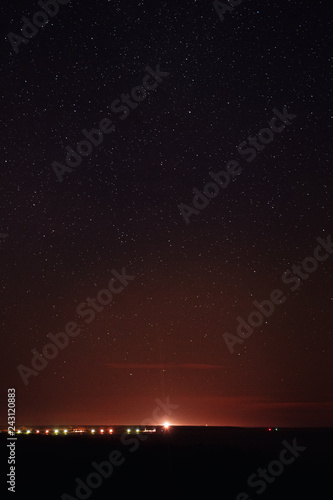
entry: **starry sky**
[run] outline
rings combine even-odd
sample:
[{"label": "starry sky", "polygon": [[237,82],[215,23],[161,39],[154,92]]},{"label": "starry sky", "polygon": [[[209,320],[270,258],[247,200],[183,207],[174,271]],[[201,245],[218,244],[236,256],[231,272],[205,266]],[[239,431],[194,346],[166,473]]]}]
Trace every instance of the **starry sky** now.
[{"label": "starry sky", "polygon": [[[152,416],[158,398],[178,406],[167,419],[176,425],[321,426],[331,425],[333,388],[332,365],[332,255],[317,263],[314,271],[296,281],[294,266],[313,256],[320,237],[326,242],[333,233],[332,210],[331,122],[329,72],[332,24],[328,2],[245,0],[221,15],[210,1],[72,1],[59,5],[59,12],[32,37],[14,46],[7,33],[23,36],[21,16],[31,20],[40,7],[37,3],[15,0],[1,7],[1,96],[2,124],[0,248],[1,260],[2,404],[5,408],[7,388],[15,387],[17,424],[134,424]],[[237,318],[246,319],[255,308],[253,302],[269,299],[274,289],[283,291],[284,301],[230,352],[224,333],[236,336]],[[203,208],[195,209],[186,223],[179,206],[194,207],[194,187],[202,194],[211,172],[219,172],[233,159],[242,171]],[[24,380],[17,366],[32,370],[33,351],[41,353],[50,333],[64,332],[70,321],[79,330],[47,365]],[[115,127],[71,172],[65,162],[68,146],[74,149],[85,138],[82,131],[96,128],[107,117]],[[255,150],[253,162],[236,148],[256,136],[284,107],[293,117],[270,142]],[[115,272],[124,271],[131,278],[120,289],[120,280],[112,282],[117,291],[108,305],[95,304],[89,317],[79,316],[76,310],[107,287]],[[111,110],[148,75],[150,87],[156,80],[146,68],[165,74],[155,87],[121,113]],[[66,167],[59,179],[53,166],[55,162]]]}]

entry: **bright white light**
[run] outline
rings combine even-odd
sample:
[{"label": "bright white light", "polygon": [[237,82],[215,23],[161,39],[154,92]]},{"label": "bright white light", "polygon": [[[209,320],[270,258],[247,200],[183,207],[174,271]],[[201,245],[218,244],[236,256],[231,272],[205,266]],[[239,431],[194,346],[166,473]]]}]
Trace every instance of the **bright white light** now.
[{"label": "bright white light", "polygon": [[113,431],[113,429],[109,429],[109,433],[112,433]]},{"label": "bright white light", "polygon": [[163,426],[166,430],[167,429],[170,427],[170,423],[168,422],[164,422]]},{"label": "bright white light", "polygon": [[59,430],[57,429],[55,429],[54,432],[56,434],[58,434]]},{"label": "bright white light", "polygon": [[100,433],[104,433],[104,429],[100,429]]},{"label": "bright white light", "polygon": [[20,434],[21,434],[21,430],[18,430],[17,433]]},{"label": "bright white light", "polygon": [[27,432],[25,433],[30,434],[31,432],[31,430],[27,430]]},{"label": "bright white light", "polygon": [[95,433],[95,429],[91,429],[91,433]]},{"label": "bright white light", "polygon": [[65,428],[64,433],[67,434],[68,430],[66,429]]},{"label": "bright white light", "polygon": [[127,431],[127,433],[130,433],[131,431],[132,430],[128,428]]},{"label": "bright white light", "polygon": [[138,427],[136,430],[136,433],[139,433],[140,431],[140,429]]}]

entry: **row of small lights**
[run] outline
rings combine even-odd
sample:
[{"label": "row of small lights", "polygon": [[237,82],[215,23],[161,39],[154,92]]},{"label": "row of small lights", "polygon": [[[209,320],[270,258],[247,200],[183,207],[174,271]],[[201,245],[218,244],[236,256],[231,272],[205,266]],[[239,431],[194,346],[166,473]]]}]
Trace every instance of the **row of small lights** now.
[{"label": "row of small lights", "polygon": [[[169,428],[170,424],[166,421],[163,426],[165,429]],[[75,430],[74,433],[82,433],[85,431],[81,430]],[[95,435],[96,431],[95,429],[91,429],[90,433]],[[59,434],[59,429],[55,429],[53,434]],[[139,433],[140,432],[140,428],[136,428],[134,432]],[[64,429],[62,433],[67,434],[68,433],[68,429]],[[100,429],[99,433],[104,434],[105,430],[104,429]],[[131,433],[132,429],[131,428],[127,428],[127,433]],[[113,433],[113,429],[108,429],[108,433],[111,434]],[[32,430],[26,430],[25,434],[30,434]],[[49,434],[50,430],[45,430],[45,434]],[[23,431],[19,430],[18,429],[17,434],[21,434],[22,432]],[[36,430],[36,433],[38,434],[41,432],[38,430]]]},{"label": "row of small lights", "polygon": [[[54,429],[54,434],[59,434],[59,429]],[[74,433],[81,433],[85,432],[82,430],[78,430],[80,431],[74,431]],[[25,433],[27,434],[29,434],[33,431],[29,430],[26,430]],[[100,429],[100,433],[102,434],[106,431],[104,429]],[[65,429],[63,431],[64,434],[67,434],[69,430]],[[21,434],[24,432],[18,429],[17,434]],[[93,434],[96,432],[95,429],[91,429],[91,433]],[[108,431],[110,434],[113,433],[113,429],[109,429]],[[50,432],[49,430],[45,430],[45,434],[49,434]],[[36,430],[36,434],[38,434],[41,432],[38,430]]]}]

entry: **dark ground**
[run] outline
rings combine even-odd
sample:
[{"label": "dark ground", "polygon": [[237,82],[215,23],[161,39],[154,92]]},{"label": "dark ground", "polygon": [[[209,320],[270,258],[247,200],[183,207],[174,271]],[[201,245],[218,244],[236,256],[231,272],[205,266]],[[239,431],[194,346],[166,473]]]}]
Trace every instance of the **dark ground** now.
[{"label": "dark ground", "polygon": [[[250,499],[277,499],[282,500],[310,498],[314,500],[332,498],[333,450],[333,429],[281,429],[269,432],[265,429],[252,429],[197,427],[175,427],[163,433],[149,435],[146,441],[121,444],[121,435],[105,436],[47,436],[25,435],[18,436],[16,447],[16,494],[7,492],[6,498],[44,500],[61,499],[62,493],[70,494],[65,499],[75,498],[76,476],[85,481],[88,475],[95,470],[92,465],[93,461],[100,462],[108,459],[110,452],[115,449],[119,450],[125,458],[124,464],[115,467],[109,479],[103,479],[102,485],[83,498],[100,499],[129,498],[142,496],[146,499],[166,498],[187,499],[193,496],[204,498],[236,499],[241,491],[248,493]],[[256,493],[260,486],[250,487],[247,483],[247,478],[257,471],[258,467],[266,468],[271,461],[278,460],[284,439],[291,444],[296,437],[297,445],[307,447],[291,465],[285,465],[284,470],[262,494]],[[2,481],[9,468],[2,455]],[[6,434],[1,434],[2,452],[5,448]],[[127,436],[128,440],[137,436]],[[238,500],[246,500],[241,495]]]}]

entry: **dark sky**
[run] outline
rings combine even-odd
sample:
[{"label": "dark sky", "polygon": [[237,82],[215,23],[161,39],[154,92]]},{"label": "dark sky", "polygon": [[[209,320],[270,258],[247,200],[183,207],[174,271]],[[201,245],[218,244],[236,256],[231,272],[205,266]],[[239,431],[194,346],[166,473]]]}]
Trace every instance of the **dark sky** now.
[{"label": "dark sky", "polygon": [[[22,36],[23,16],[30,20],[41,8],[37,3],[15,0],[1,6],[1,74],[2,146],[0,240],[1,270],[2,405],[5,409],[7,388],[16,387],[17,424],[132,424],[151,417],[158,399],[179,406],[167,418],[173,424],[330,426],[333,407],[332,346],[332,234],[332,139],[329,72],[332,25],[328,2],[245,0],[219,18],[212,1],[73,1],[59,6],[59,12],[31,38],[17,46],[7,38],[9,32]],[[66,147],[75,148],[85,138],[82,131],[94,129],[107,117],[115,128],[71,171],[64,173],[60,183],[52,165],[55,161],[66,166]],[[274,304],[274,311],[230,352],[223,334],[237,335],[238,316],[245,320],[256,309],[253,302],[270,299],[272,291],[279,288],[284,303]],[[194,200],[207,206],[191,214],[187,225],[178,206],[193,207],[193,187],[202,193],[207,183],[213,181],[209,173],[223,171],[230,160],[237,162],[238,173],[211,201]],[[17,366],[32,369],[33,349],[41,354],[50,334],[62,333],[71,321],[79,331],[58,354],[51,348],[46,368],[32,371],[24,383]],[[125,286],[115,279],[112,302],[80,318],[77,311],[89,308],[84,303],[108,287],[114,271],[123,272],[135,278]],[[151,89],[134,91],[125,112],[118,100],[145,81]],[[147,67],[164,73],[159,81],[148,72]],[[262,142],[248,143],[264,128]],[[291,118],[271,120],[284,110]]]}]

